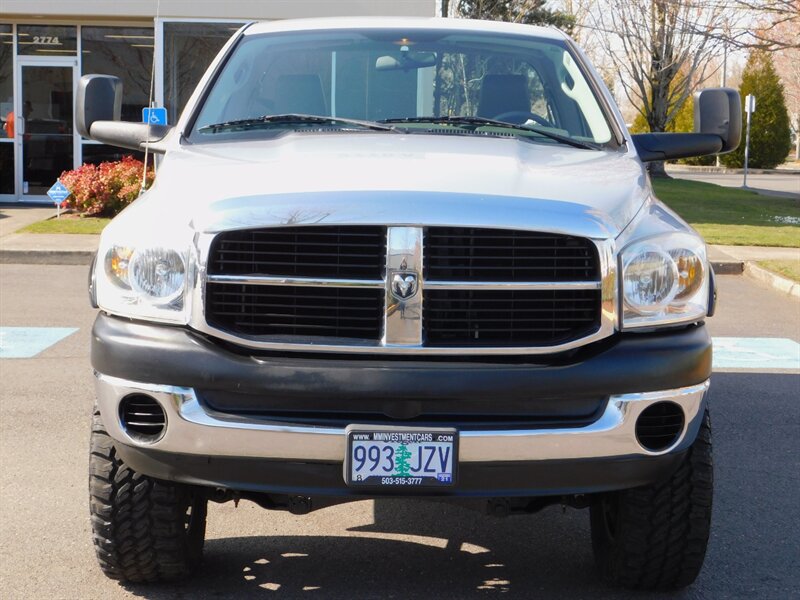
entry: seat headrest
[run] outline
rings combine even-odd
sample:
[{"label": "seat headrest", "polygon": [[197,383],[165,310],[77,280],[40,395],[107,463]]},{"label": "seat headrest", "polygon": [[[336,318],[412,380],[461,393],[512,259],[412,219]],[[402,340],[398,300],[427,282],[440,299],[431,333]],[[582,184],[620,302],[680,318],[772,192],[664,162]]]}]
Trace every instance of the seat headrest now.
[{"label": "seat headrest", "polygon": [[274,92],[275,114],[290,113],[296,113],[316,115],[328,115],[320,77],[315,74],[292,74],[278,76]]},{"label": "seat headrest", "polygon": [[531,108],[530,97],[527,87],[527,78],[523,75],[501,74],[488,74],[483,77],[480,93],[480,97],[477,116],[485,118],[491,118],[507,112],[517,111],[530,112]]}]

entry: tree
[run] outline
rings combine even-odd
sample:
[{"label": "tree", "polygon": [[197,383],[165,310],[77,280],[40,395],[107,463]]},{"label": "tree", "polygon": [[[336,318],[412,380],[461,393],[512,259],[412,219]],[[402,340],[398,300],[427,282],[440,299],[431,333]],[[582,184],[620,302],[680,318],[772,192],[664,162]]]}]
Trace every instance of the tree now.
[{"label": "tree", "polygon": [[[756,110],[751,116],[749,166],[756,168],[772,168],[784,162],[791,147],[789,118],[784,97],[784,90],[773,64],[772,55],[764,50],[753,50],[750,54],[743,74],[740,90],[743,105],[742,114],[745,120],[744,99],[749,94],[756,96]],[[721,157],[722,163],[730,167],[742,167],[744,162],[744,140],[737,150]],[[743,121],[743,139],[745,126]]]},{"label": "tree", "polygon": [[[791,118],[791,126],[795,136],[795,159],[800,161],[800,45],[792,48],[787,47],[773,54],[774,65],[784,87],[784,92],[788,110]],[[793,43],[800,43],[800,23],[785,21],[774,26],[770,32],[771,37],[787,44]]]},{"label": "tree", "polygon": [[[711,75],[712,58],[720,52],[724,42],[724,32],[731,27],[732,20],[737,17],[726,12],[725,2],[700,2],[696,0],[607,0],[602,8],[590,12],[587,25],[599,34],[600,44],[607,58],[618,66],[621,87],[629,102],[640,111],[650,131],[665,132],[693,90]],[[649,163],[652,175],[665,175],[663,162]]]},{"label": "tree", "polygon": [[567,13],[549,9],[547,0],[451,0],[447,3],[455,12],[455,16],[459,16],[464,18],[503,21],[535,25],[552,25],[570,33],[575,23],[575,19]]},{"label": "tree", "polygon": [[[775,51],[783,49],[800,48],[800,0],[731,0],[732,8],[748,12],[761,22],[762,26],[757,27],[747,26],[742,35],[736,35],[732,41],[734,46]],[[784,35],[784,31],[791,31],[790,35]]]}]

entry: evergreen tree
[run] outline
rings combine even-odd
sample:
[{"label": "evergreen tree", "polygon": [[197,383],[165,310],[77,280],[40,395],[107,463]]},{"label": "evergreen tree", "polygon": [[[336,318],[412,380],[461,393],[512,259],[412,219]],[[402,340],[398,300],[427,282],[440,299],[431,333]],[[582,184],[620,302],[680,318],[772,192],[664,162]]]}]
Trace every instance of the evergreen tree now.
[{"label": "evergreen tree", "polygon": [[784,96],[784,89],[774,68],[771,53],[761,50],[754,50],[749,57],[742,78],[740,89],[742,104],[742,142],[735,152],[720,156],[722,163],[729,167],[742,167],[744,163],[746,116],[744,109],[745,97],[749,94],[756,96],[756,110],[751,116],[749,166],[755,168],[774,168],[785,161],[791,147],[790,124]]},{"label": "evergreen tree", "polygon": [[575,24],[575,16],[546,8],[547,0],[453,0],[458,14],[464,18],[513,22],[534,25],[554,25],[570,34]]}]

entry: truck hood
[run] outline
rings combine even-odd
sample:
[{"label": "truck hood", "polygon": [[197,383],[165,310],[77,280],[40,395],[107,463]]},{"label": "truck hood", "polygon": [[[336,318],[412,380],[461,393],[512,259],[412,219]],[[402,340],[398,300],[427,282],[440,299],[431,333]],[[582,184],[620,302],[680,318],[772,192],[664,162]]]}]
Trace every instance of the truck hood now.
[{"label": "truck hood", "polygon": [[642,163],[629,155],[613,151],[601,152],[507,138],[458,135],[363,133],[292,133],[277,139],[183,146],[166,154],[153,188],[125,212],[125,219],[176,219],[200,232],[286,224],[318,224],[449,225],[539,229],[600,239],[615,238],[630,221],[650,192]]}]

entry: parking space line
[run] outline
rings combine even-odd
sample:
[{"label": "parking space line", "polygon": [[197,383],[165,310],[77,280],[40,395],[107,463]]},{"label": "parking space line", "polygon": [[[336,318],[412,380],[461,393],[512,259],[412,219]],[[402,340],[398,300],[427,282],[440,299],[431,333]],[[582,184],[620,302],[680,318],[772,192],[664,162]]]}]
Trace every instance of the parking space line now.
[{"label": "parking space line", "polygon": [[78,330],[78,328],[68,327],[0,327],[0,358],[30,358],[35,356]]},{"label": "parking space line", "polygon": [[727,337],[713,337],[714,346],[713,367],[717,369],[739,369],[762,370],[785,369],[800,369],[800,344],[788,338]]}]

